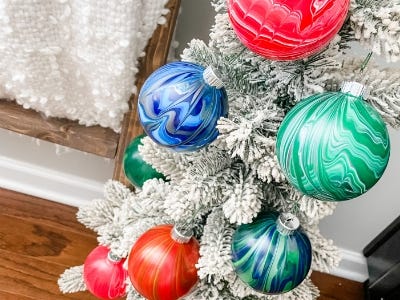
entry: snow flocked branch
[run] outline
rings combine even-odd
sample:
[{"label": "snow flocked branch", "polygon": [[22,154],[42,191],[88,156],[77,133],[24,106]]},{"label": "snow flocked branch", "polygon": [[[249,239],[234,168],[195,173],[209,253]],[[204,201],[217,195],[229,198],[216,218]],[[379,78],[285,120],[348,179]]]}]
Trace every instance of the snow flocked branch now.
[{"label": "snow flocked branch", "polygon": [[380,1],[362,0],[352,0],[351,3],[350,16],[351,26],[353,29],[355,34],[355,38],[365,45],[378,55],[382,55],[389,61],[394,62],[400,60],[400,2],[397,0],[384,0]]}]

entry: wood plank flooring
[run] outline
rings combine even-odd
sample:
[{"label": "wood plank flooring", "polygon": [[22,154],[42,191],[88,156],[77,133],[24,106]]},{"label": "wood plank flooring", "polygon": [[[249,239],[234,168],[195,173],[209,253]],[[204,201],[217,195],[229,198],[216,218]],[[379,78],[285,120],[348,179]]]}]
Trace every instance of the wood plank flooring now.
[{"label": "wood plank flooring", "polygon": [[[90,300],[97,299],[87,292],[65,295],[61,294],[58,289],[57,280],[60,274],[68,267],[82,264],[87,255],[97,244],[95,234],[76,221],[75,214],[78,209],[11,191],[0,189],[0,300],[60,300],[69,299]],[[314,272],[311,278],[321,291],[320,300],[364,300],[362,284],[322,273]]]},{"label": "wood plank flooring", "polygon": [[0,296],[1,300],[18,300],[33,299],[37,300],[58,299],[97,299],[88,293],[63,295],[58,291],[57,280],[60,274],[68,267],[81,264],[87,255],[97,244],[96,235],[75,220],[75,216],[77,209],[71,207],[6,190],[0,190]]},{"label": "wood plank flooring", "polygon": [[311,278],[313,282],[320,290],[320,295],[319,300],[364,300],[364,294],[363,283],[356,282],[346,279],[331,275],[318,272],[313,272]]}]

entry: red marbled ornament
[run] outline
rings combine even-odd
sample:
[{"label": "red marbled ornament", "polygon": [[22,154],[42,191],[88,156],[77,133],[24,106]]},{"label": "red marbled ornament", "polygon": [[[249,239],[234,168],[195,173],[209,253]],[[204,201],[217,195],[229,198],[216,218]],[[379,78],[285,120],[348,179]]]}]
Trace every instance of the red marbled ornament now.
[{"label": "red marbled ornament", "polygon": [[126,295],[126,280],[128,276],[127,270],[124,269],[123,266],[125,259],[122,259],[118,261],[109,258],[109,249],[104,246],[98,246],[88,255],[84,263],[84,279],[87,289],[95,296],[102,299],[116,299]]},{"label": "red marbled ornament", "polygon": [[256,53],[272,60],[295,60],[309,56],[323,49],[332,40],[343,24],[348,12],[350,0],[238,0],[228,0],[228,10],[231,23],[238,37],[244,45]]},{"label": "red marbled ornament", "polygon": [[162,225],[154,227],[143,234],[136,242],[132,248],[128,260],[128,272],[132,283],[136,290],[145,298],[151,300],[175,300],[189,293],[198,281],[197,270],[195,266],[199,258],[199,243],[192,237],[188,243],[180,243],[176,241],[171,237],[172,225]]}]

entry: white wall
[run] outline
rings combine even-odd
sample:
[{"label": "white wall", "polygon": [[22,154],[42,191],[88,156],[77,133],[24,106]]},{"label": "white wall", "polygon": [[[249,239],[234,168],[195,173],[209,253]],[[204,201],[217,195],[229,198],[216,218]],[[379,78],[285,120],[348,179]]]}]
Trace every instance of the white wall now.
[{"label": "white wall", "polygon": [[114,161],[93,155],[63,147],[50,143],[33,139],[27,136],[19,135],[12,132],[0,129],[0,186],[6,188],[19,191],[28,194],[59,202],[77,206],[91,200],[102,196],[103,184],[112,177]]},{"label": "white wall", "polygon": [[182,51],[192,39],[202,39],[207,43],[209,39],[209,31],[214,21],[215,12],[211,5],[209,0],[181,0],[181,13],[178,20],[176,34],[176,38],[179,43],[178,52],[179,53],[183,52]]},{"label": "white wall", "polygon": [[99,182],[103,182],[112,176],[114,161],[110,159],[101,158],[101,157],[72,149],[55,145],[55,144],[39,140],[5,130],[0,128],[0,156],[11,158],[23,162],[36,164],[49,169],[59,170],[71,175],[84,177]]},{"label": "white wall", "polygon": [[[46,198],[76,205],[95,197],[101,196],[101,188],[103,183],[112,176],[113,162],[105,159],[73,150],[57,156],[54,145],[41,141],[39,146],[31,138],[15,135],[0,129],[0,186],[11,186],[24,192],[46,197],[40,194],[44,186],[50,190]],[[400,214],[400,182],[400,144],[398,132],[391,130],[392,153],[387,171],[381,181],[370,191],[362,197],[348,202],[340,203],[334,215],[325,219],[321,224],[321,228],[324,235],[334,240],[335,244],[343,248],[360,253],[363,247],[395,218]],[[180,49],[184,48],[191,38],[199,38],[207,41],[210,26],[213,22],[213,10],[207,0],[182,0],[183,11],[178,22],[177,39],[180,43]],[[10,171],[15,164],[20,165],[19,171],[15,174]],[[72,181],[77,185],[70,189]],[[22,175],[26,170],[30,176]],[[45,170],[39,174],[35,170]],[[45,172],[48,176],[41,176]],[[20,184],[14,184],[20,180]],[[67,190],[62,189],[68,186]]]}]

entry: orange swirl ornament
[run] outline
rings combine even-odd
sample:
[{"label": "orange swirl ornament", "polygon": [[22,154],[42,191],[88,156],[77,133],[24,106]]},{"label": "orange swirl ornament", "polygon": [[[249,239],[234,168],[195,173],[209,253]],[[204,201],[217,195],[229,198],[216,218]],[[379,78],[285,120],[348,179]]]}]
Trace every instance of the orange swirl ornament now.
[{"label": "orange swirl ornament", "polygon": [[200,256],[199,251],[200,246],[196,239],[182,235],[171,225],[161,225],[152,228],[144,233],[136,242],[132,248],[128,260],[128,273],[131,281],[137,292],[147,299],[152,300],[176,300],[186,295],[191,291],[198,281],[197,270],[195,266]]}]

